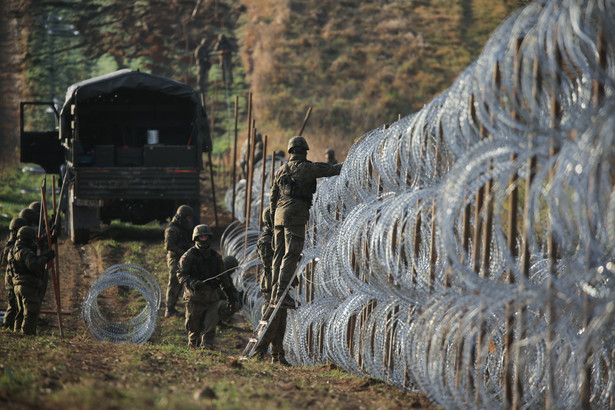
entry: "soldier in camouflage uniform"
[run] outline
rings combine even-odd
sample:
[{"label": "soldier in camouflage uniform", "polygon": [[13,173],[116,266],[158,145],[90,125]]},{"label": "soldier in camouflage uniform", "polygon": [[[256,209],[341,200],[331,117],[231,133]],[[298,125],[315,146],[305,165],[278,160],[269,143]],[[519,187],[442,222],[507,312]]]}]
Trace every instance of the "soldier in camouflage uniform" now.
[{"label": "soldier in camouflage uniform", "polygon": [[340,175],[342,164],[332,165],[320,162],[313,163],[306,158],[309,147],[304,137],[297,136],[290,139],[288,145],[289,161],[277,170],[271,190],[270,201],[270,212],[273,217],[274,233],[274,250],[272,280],[273,285],[272,290],[271,302],[274,306],[281,302],[281,308],[295,309],[295,302],[288,294],[282,301],[282,296],[285,290],[290,284],[303,248],[305,237],[305,230],[309,215],[313,195],[316,190],[317,178]]},{"label": "soldier in camouflage uniform", "polygon": [[[271,298],[272,286],[272,264],[274,252],[273,251],[273,226],[270,209],[268,208],[263,211],[262,219],[264,228],[258,238],[257,245],[258,253],[262,263],[263,268],[260,280],[260,290],[264,297],[264,301],[261,311],[261,320],[268,320],[269,318],[265,316]],[[287,320],[287,313],[286,309],[279,309],[275,317],[270,324],[255,351],[255,355],[259,358],[264,358],[270,345],[271,346],[272,360],[284,364],[288,364],[284,357],[283,342],[283,338],[285,333]]]},{"label": "soldier in camouflage uniform", "polygon": [[14,290],[13,279],[11,274],[11,270],[9,270],[7,261],[9,252],[13,247],[17,239],[17,235],[18,231],[21,227],[26,226],[27,222],[24,218],[16,217],[11,220],[11,222],[9,226],[10,232],[9,238],[5,244],[3,252],[1,256],[1,261],[0,266],[4,267],[6,262],[5,277],[5,288],[7,292],[7,303],[8,303],[3,322],[4,327],[13,331],[16,316],[18,310],[17,301]]},{"label": "soldier in camouflage uniform", "polygon": [[14,331],[20,331],[27,335],[35,335],[42,302],[41,296],[42,279],[47,263],[55,257],[55,252],[51,250],[44,251],[40,256],[36,256],[36,233],[33,228],[25,226],[19,229],[16,243],[9,253],[8,258],[8,267],[11,271],[18,308],[18,312],[15,320]]},{"label": "soldier in camouflage uniform", "polygon": [[27,221],[27,225],[32,227],[35,228],[35,233],[38,228],[39,222],[40,213],[38,213],[34,210],[31,208],[25,208],[20,211],[19,217],[23,218]]},{"label": "soldier in camouflage uniform", "polygon": [[191,233],[193,226],[192,220],[193,210],[189,205],[182,205],[177,208],[176,214],[165,230],[164,235],[164,245],[167,252],[167,264],[169,268],[169,279],[167,287],[165,317],[180,316],[183,314],[176,310],[176,305],[182,291],[182,287],[179,282],[177,277],[177,273],[179,266],[179,260],[184,253],[192,246]]},{"label": "soldier in camouflage uniform", "polygon": [[192,236],[195,245],[181,256],[178,274],[179,282],[185,287],[186,315],[185,325],[188,332],[188,347],[195,348],[213,349],[214,345],[216,326],[218,322],[218,306],[220,298],[217,290],[221,287],[230,304],[229,309],[234,311],[232,288],[228,275],[224,275],[224,265],[221,255],[211,248],[211,241],[213,237],[213,233],[208,225],[202,224],[194,228]]}]

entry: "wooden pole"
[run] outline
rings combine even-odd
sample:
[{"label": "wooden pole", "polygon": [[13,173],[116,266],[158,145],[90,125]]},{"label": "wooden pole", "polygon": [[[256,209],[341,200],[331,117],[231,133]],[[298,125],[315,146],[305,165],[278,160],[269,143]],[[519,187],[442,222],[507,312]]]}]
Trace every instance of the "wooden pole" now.
[{"label": "wooden pole", "polygon": [[301,128],[298,134],[298,136],[301,136],[305,128],[310,116],[312,109],[312,107],[310,106],[307,111]]},{"label": "wooden pole", "polygon": [[[62,312],[61,306],[60,289],[57,273],[55,268],[55,264],[51,263],[48,263],[47,267],[52,269],[51,270],[54,287],[55,298],[56,304],[56,309],[61,337],[64,337],[61,312]],[[47,210],[46,195],[46,177],[41,188],[42,207],[45,225],[46,233],[48,244],[48,249],[52,250],[52,242],[48,216]]]},{"label": "wooden pole", "polygon": [[[249,154],[250,150],[250,139],[252,128],[251,130],[252,124],[252,93],[250,92],[249,94],[248,109],[247,138],[247,151]],[[246,188],[246,194],[244,198],[244,218],[246,218],[246,215],[248,207],[248,196],[247,185]]]},{"label": "wooden pole", "polygon": [[[263,205],[265,188],[266,174],[266,155],[267,149],[268,137],[266,134],[264,137],[263,145],[262,168],[261,182],[260,199],[259,217],[258,220],[259,232],[262,228],[262,216],[264,208],[264,203]],[[272,160],[273,162],[273,157]]]},{"label": "wooden pole", "polygon": [[238,97],[236,94],[235,98],[234,117],[234,138],[233,147],[232,170],[232,215],[232,220],[236,219],[235,218],[235,213],[236,191],[236,173],[237,151],[238,125]]}]

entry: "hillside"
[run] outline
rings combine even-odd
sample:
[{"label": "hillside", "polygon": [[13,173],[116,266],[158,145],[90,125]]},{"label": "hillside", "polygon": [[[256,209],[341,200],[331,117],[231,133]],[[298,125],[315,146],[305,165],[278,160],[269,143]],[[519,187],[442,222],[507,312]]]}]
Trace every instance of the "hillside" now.
[{"label": "hillside", "polygon": [[[216,152],[228,152],[234,95],[240,96],[239,129],[244,128],[247,115],[246,93],[251,90],[254,95],[254,117],[258,128],[275,140],[274,148],[283,148],[287,137],[298,132],[307,108],[312,105],[313,111],[306,133],[317,152],[329,145],[344,154],[354,139],[383,123],[389,123],[416,110],[450,85],[455,77],[477,56],[492,31],[520,2],[477,0],[352,1],[210,0],[168,2],[151,0],[127,5],[109,0],[75,4],[71,1],[40,1],[10,0],[2,5],[3,53],[14,57],[3,61],[6,67],[0,85],[10,96],[0,108],[2,155],[12,160],[18,132],[17,103],[24,98],[47,99],[51,96],[61,99],[67,86],[76,81],[123,67],[136,68],[196,85],[196,68],[193,51],[203,37],[212,40],[220,33],[226,34],[239,47],[234,59],[235,81],[228,89],[224,89],[214,54],[207,108],[215,119]],[[71,36],[60,33],[68,24],[79,33]]]}]

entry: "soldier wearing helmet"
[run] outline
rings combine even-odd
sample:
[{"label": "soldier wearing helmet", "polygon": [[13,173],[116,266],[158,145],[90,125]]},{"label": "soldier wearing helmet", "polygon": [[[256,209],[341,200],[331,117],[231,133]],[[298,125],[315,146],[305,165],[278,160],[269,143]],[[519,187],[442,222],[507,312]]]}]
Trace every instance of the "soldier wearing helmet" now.
[{"label": "soldier wearing helmet", "polygon": [[215,338],[215,330],[219,319],[218,314],[218,306],[220,299],[217,289],[221,288],[229,302],[229,309],[234,310],[233,302],[234,298],[232,284],[228,275],[224,271],[224,263],[220,254],[210,247],[213,236],[213,232],[206,223],[194,227],[192,238],[195,244],[180,257],[178,280],[185,288],[186,316],[185,325],[188,332],[188,347],[195,348],[213,349]]},{"label": "soldier wearing helmet", "polygon": [[[14,290],[13,279],[7,263],[7,267],[5,270],[5,288],[7,292],[7,299],[8,305],[5,314],[3,322],[4,327],[8,329],[13,330],[16,315],[18,310],[17,306],[17,302]],[[0,266],[3,266],[7,260],[9,251],[12,249],[17,239],[17,235],[18,231],[21,227],[26,226],[27,222],[24,218],[16,217],[11,220],[9,227],[10,232],[8,240],[5,244],[3,252],[1,256],[1,261]]]},{"label": "soldier wearing helmet", "polygon": [[167,287],[165,317],[180,316],[183,314],[176,310],[176,305],[182,291],[182,287],[177,278],[177,273],[179,266],[179,259],[192,245],[191,235],[193,227],[192,219],[194,211],[189,205],[181,205],[165,230],[164,235],[164,245],[167,252],[167,264],[169,268],[169,278]]},{"label": "soldier wearing helmet", "polygon": [[307,223],[313,195],[316,190],[317,178],[340,175],[342,164],[332,165],[321,162],[312,162],[307,160],[307,153],[309,147],[304,137],[297,136],[290,139],[288,145],[289,161],[277,170],[271,190],[269,209],[273,218],[274,232],[274,251],[272,277],[272,290],[271,303],[275,305],[281,303],[281,308],[295,308],[295,303],[289,294],[282,300],[283,293],[290,284],[303,248],[305,235],[305,227]]},{"label": "soldier wearing helmet", "polygon": [[38,225],[40,214],[40,209],[38,214],[34,209],[30,208],[25,208],[20,211],[19,217],[23,218],[27,221],[27,225],[36,228],[38,227]]},{"label": "soldier wearing helmet", "polygon": [[338,162],[336,158],[335,157],[335,153],[333,149],[330,148],[325,151],[325,156],[326,162],[330,165],[336,165]]},{"label": "soldier wearing helmet", "polygon": [[[249,140],[246,138],[242,147],[241,152],[241,156],[240,167],[243,179],[247,179],[249,171],[248,166],[250,160],[249,157],[248,144]],[[263,156],[263,148],[262,135],[261,133],[257,133],[254,138],[254,164],[261,160]]]},{"label": "soldier wearing helmet", "polygon": [[35,335],[42,301],[41,296],[41,290],[46,265],[55,257],[55,252],[51,250],[44,251],[40,256],[36,256],[36,233],[32,227],[24,226],[19,229],[14,247],[8,253],[8,268],[11,272],[18,309],[13,329],[28,335]]}]

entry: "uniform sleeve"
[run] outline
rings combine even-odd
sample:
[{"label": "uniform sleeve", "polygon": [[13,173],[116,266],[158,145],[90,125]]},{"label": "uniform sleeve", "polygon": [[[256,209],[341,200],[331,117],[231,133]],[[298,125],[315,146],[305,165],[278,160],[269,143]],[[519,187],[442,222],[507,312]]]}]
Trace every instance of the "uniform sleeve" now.
[{"label": "uniform sleeve", "polygon": [[182,255],[182,251],[178,245],[179,237],[179,233],[176,228],[170,227],[165,230],[165,237],[164,241],[166,250],[178,256]]},{"label": "uniform sleeve", "polygon": [[37,256],[32,250],[28,252],[24,252],[22,256],[26,267],[29,271],[38,273],[43,272],[47,263],[47,258],[41,256]]},{"label": "uniform sleeve", "polygon": [[273,185],[272,186],[270,192],[270,204],[269,206],[272,220],[275,221],[275,212],[280,193],[278,181],[279,180],[278,175],[280,171],[279,169],[275,176]]},{"label": "uniform sleeve", "polygon": [[192,269],[194,262],[194,258],[188,250],[181,257],[179,261],[179,267],[178,271],[177,276],[179,283],[189,289],[192,289],[194,284],[195,280],[190,277],[190,273]]},{"label": "uniform sleeve", "polygon": [[343,163],[332,165],[322,162],[315,162],[310,165],[310,171],[311,175],[315,178],[328,177],[332,176],[339,175],[341,171]]}]

